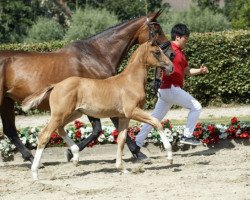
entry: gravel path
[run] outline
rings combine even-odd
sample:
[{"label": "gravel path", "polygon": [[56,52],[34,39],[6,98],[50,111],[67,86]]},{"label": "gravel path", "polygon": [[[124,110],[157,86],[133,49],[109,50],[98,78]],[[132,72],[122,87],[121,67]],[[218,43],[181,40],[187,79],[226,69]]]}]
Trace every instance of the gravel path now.
[{"label": "gravel path", "polygon": [[[203,108],[202,112],[201,113],[200,119],[214,119],[224,117],[232,117],[236,116],[237,117],[250,116],[250,105],[243,105],[245,106],[241,106],[221,107],[222,108],[217,107]],[[33,127],[45,125],[49,120],[50,116],[48,115],[37,115],[33,116],[17,116],[16,119],[16,126],[19,128],[27,127],[28,126]],[[171,120],[175,119],[176,120],[184,120],[187,118],[188,114],[188,110],[186,109],[171,109],[165,118],[167,118]],[[84,115],[81,119],[84,123],[89,123],[88,119]],[[102,123],[111,123],[110,119],[101,119]],[[0,129],[2,129],[2,123],[0,123]],[[150,112],[152,111],[147,111]]]}]

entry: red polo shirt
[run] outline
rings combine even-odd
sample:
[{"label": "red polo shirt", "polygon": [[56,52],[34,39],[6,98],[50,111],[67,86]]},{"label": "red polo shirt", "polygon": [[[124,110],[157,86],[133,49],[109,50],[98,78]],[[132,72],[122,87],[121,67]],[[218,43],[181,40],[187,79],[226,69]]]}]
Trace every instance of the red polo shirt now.
[{"label": "red polo shirt", "polygon": [[175,54],[175,57],[173,61],[174,67],[174,72],[170,75],[166,75],[166,73],[164,71],[162,74],[162,82],[160,88],[163,89],[171,88],[171,84],[172,85],[183,88],[184,82],[184,75],[185,77],[184,70],[187,66],[188,68],[188,63],[185,56],[180,47],[175,44],[176,43],[171,42],[171,46]]}]

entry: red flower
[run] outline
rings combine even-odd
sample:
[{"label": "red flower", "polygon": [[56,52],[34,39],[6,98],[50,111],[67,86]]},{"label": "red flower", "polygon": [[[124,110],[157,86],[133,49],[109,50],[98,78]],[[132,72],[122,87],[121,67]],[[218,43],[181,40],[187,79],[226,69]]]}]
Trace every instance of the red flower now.
[{"label": "red flower", "polygon": [[231,126],[225,131],[228,132],[230,134],[235,134],[236,132],[235,128],[233,127],[235,126]]},{"label": "red flower", "polygon": [[202,128],[202,124],[201,123],[197,123],[195,128],[200,129]]},{"label": "red flower", "polygon": [[111,134],[113,137],[117,137],[118,135],[118,130],[114,129],[116,130],[113,130]]},{"label": "red flower", "polygon": [[76,139],[82,138],[81,137],[81,133],[78,129],[78,131],[76,131],[75,135]]},{"label": "red flower", "polygon": [[208,127],[207,127],[209,131],[210,135],[212,133],[214,133],[215,127],[212,125],[208,125]]},{"label": "red flower", "polygon": [[236,124],[238,121],[239,120],[235,117],[234,116],[231,120],[232,125],[233,124]]},{"label": "red flower", "polygon": [[240,138],[250,138],[250,135],[248,133],[244,132],[245,133],[240,134]]},{"label": "red flower", "polygon": [[207,139],[203,139],[202,142],[208,144],[210,143],[210,141],[207,137]]},{"label": "red flower", "polygon": [[193,134],[197,139],[200,139],[202,136],[202,130],[196,130],[198,131],[194,131]]},{"label": "red flower", "polygon": [[75,120],[74,125],[75,123],[75,128],[78,129],[82,127],[83,125],[83,123],[77,120]]},{"label": "red flower", "polygon": [[59,136],[55,133],[52,133],[51,138],[54,139],[58,137]]}]

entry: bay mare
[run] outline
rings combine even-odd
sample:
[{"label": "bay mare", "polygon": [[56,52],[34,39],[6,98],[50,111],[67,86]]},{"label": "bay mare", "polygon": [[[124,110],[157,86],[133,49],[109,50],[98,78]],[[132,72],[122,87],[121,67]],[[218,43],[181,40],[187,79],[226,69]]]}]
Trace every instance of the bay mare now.
[{"label": "bay mare", "polygon": [[105,79],[94,79],[75,77],[71,77],[56,84],[48,87],[24,99],[23,106],[23,110],[27,110],[38,105],[50,93],[49,101],[51,110],[51,117],[49,123],[41,132],[38,136],[38,145],[34,161],[31,168],[33,177],[36,181],[38,178],[38,170],[44,148],[49,141],[53,132],[58,130],[59,134],[70,147],[73,154],[73,163],[78,165],[79,157],[79,147],[73,142],[64,129],[64,126],[70,122],[82,116],[83,114],[98,118],[119,117],[118,134],[118,146],[116,162],[116,167],[123,170],[122,161],[123,150],[127,136],[127,128],[131,119],[150,124],[158,130],[163,142],[164,146],[168,151],[168,158],[172,163],[172,152],[171,145],[164,133],[163,128],[159,120],[151,116],[142,110],[145,100],[145,87],[147,76],[148,67],[158,67],[162,68],[169,74],[173,72],[173,65],[170,60],[154,42],[146,42],[139,47],[132,55],[127,66],[123,72],[118,75]]},{"label": "bay mare", "polygon": [[[87,39],[73,42],[58,51],[47,53],[16,51],[0,51],[0,110],[3,127],[3,131],[17,148],[21,153],[24,159],[33,162],[33,157],[29,150],[24,146],[18,136],[15,124],[14,102],[22,102],[23,99],[37,91],[49,85],[57,83],[69,77],[74,76],[89,78],[96,78],[103,79],[115,75],[121,62],[131,47],[135,44],[140,44],[146,42],[150,34],[158,34],[157,41],[159,44],[166,42],[166,38],[160,26],[157,22],[157,18],[161,14],[161,10],[156,13],[151,13],[148,17],[148,22],[146,16],[133,19],[110,28],[101,33]],[[92,140],[97,137],[101,127],[100,120],[90,117],[89,118],[93,127],[93,134],[85,140],[79,145],[80,151]],[[49,110],[48,97],[38,107],[38,109]],[[112,120],[117,129],[117,121],[114,117]]]}]

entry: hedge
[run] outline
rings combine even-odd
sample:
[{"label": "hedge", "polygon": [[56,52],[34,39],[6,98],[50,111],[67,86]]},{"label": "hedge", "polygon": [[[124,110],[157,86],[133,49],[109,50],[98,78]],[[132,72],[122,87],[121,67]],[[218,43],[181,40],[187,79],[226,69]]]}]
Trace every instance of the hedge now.
[{"label": "hedge", "polygon": [[[203,63],[209,68],[209,74],[190,77],[186,77],[185,84],[185,89],[189,92],[201,102],[203,106],[226,103],[250,103],[250,54],[250,30],[242,30],[238,31],[231,31],[221,32],[205,33],[199,34],[195,33],[191,34],[188,44],[185,51],[191,68],[198,68]],[[66,45],[65,40],[60,42],[41,43],[31,44],[10,44],[0,45],[0,50],[14,50],[37,51],[54,51]],[[153,72],[151,69],[149,72],[147,88],[147,99],[145,109],[152,108],[155,103],[156,98],[154,93],[150,84],[153,79]],[[119,70],[121,71],[128,61],[125,59]],[[135,47],[128,53],[130,55],[136,47]]]}]

